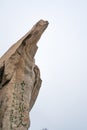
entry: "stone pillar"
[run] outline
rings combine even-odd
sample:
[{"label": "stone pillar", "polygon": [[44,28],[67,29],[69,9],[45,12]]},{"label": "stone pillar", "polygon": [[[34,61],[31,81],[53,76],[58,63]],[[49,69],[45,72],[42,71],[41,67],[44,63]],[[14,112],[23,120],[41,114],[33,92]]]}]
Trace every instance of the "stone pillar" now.
[{"label": "stone pillar", "polygon": [[30,31],[12,46],[0,59],[0,130],[28,130],[28,129],[30,125],[29,117],[29,113],[33,106],[38,95],[42,80],[40,78],[40,73],[39,69],[36,64],[35,66],[35,61],[34,57],[37,50],[37,43],[45,29],[47,28],[48,24],[48,22],[43,20],[41,20],[35,24]]}]

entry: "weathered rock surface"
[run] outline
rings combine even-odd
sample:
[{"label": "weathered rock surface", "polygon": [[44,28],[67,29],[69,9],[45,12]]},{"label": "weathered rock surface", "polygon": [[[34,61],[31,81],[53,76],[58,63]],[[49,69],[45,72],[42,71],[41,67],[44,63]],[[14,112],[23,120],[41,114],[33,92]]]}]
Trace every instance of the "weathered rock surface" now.
[{"label": "weathered rock surface", "polygon": [[29,117],[29,113],[33,106],[38,95],[39,90],[41,85],[40,73],[39,69],[35,64],[35,62],[34,57],[37,50],[37,43],[45,29],[47,28],[48,24],[48,22],[43,20],[41,20],[35,24],[31,30],[16,43],[0,58],[0,130],[28,130],[28,129],[30,125]]}]

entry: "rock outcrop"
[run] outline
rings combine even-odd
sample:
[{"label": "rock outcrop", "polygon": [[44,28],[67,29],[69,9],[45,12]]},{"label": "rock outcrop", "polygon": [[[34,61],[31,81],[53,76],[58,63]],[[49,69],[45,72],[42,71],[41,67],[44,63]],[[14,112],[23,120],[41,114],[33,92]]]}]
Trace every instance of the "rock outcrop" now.
[{"label": "rock outcrop", "polygon": [[47,28],[48,24],[48,22],[43,20],[40,20],[40,21],[36,23],[28,33],[24,36],[7,51],[0,59],[0,130],[28,130],[28,129],[30,125],[29,117],[29,113],[33,106],[38,95],[42,80],[40,78],[40,73],[39,69],[35,63],[34,57],[37,50],[37,43],[45,29]]}]

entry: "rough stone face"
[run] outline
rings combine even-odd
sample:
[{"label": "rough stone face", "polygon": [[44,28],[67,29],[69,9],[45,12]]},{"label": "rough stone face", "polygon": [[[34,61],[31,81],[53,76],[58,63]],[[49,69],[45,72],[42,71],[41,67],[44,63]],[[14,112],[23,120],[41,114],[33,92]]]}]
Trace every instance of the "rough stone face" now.
[{"label": "rough stone face", "polygon": [[41,20],[35,24],[31,30],[16,43],[0,58],[0,130],[28,130],[28,129],[30,125],[29,117],[29,113],[33,106],[38,95],[39,90],[41,85],[40,73],[39,69],[35,64],[35,62],[34,57],[37,50],[37,43],[45,29],[47,28],[48,24],[48,22],[43,20]]}]

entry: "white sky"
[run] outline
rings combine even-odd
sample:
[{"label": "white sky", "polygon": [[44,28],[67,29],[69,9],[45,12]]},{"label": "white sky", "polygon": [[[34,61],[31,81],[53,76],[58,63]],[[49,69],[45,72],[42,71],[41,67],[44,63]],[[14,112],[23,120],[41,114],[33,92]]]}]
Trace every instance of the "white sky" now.
[{"label": "white sky", "polygon": [[38,44],[39,47],[36,56],[36,62],[39,67],[41,71],[41,75],[43,82],[39,95],[35,104],[30,114],[31,124],[31,128],[28,130],[42,130],[42,128],[48,128],[48,130],[87,130],[87,0],[45,0],[43,1],[39,0],[35,1],[23,0],[2,0],[0,3],[0,56],[2,56],[7,49],[14,43],[24,35],[38,20],[43,19],[49,21],[49,26],[42,36]]}]

